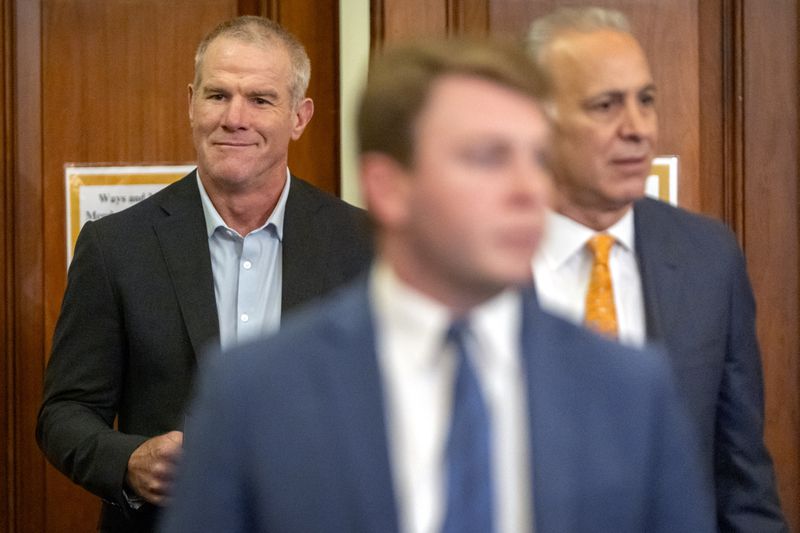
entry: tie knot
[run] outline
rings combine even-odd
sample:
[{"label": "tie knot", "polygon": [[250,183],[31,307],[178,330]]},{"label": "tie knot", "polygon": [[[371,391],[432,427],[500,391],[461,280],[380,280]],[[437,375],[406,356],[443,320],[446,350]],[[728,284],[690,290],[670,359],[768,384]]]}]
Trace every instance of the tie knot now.
[{"label": "tie knot", "polygon": [[601,233],[594,236],[588,241],[587,245],[594,255],[595,261],[602,264],[607,264],[609,259],[610,250],[615,242],[615,238],[607,233]]},{"label": "tie knot", "polygon": [[446,333],[446,342],[454,345],[459,352],[464,352],[466,344],[470,329],[468,318],[462,317],[452,321]]}]

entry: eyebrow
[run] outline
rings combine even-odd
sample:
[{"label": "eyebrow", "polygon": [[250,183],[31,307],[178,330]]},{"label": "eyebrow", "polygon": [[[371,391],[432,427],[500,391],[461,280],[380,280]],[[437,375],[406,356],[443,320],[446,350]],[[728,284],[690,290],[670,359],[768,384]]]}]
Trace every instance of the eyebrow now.
[{"label": "eyebrow", "polygon": [[[279,92],[275,89],[259,89],[246,92],[246,96],[250,98],[257,97],[262,97],[275,100],[280,98]],[[229,94],[231,91],[220,86],[212,85],[207,85],[202,88],[202,94],[207,95],[205,94],[218,93]]]},{"label": "eyebrow", "polygon": [[249,91],[245,94],[250,98],[255,97],[263,97],[274,100],[279,99],[280,95],[278,91],[274,89],[259,89],[257,90]]},{"label": "eyebrow", "polygon": [[[583,100],[585,103],[589,103],[600,98],[610,97],[616,100],[623,98],[627,91],[618,89],[613,89],[602,92],[589,96]],[[655,83],[650,83],[635,91],[636,95],[645,92],[658,92]]]}]

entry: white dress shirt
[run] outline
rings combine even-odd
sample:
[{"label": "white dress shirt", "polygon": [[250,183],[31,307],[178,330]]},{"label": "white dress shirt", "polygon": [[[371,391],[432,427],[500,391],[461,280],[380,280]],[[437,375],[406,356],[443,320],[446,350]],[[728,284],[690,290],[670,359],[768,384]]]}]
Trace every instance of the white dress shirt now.
[{"label": "white dress shirt", "polygon": [[285,185],[273,211],[262,226],[243,236],[228,226],[215,208],[201,182],[198,174],[197,179],[204,211],[214,283],[215,297],[218,314],[221,349],[226,350],[242,342],[274,332],[279,328],[281,316],[282,278],[282,242],[285,207],[290,187],[290,174],[287,168]]},{"label": "white dress shirt", "polygon": [[[375,321],[378,362],[383,382],[391,467],[399,514],[400,530],[405,533],[431,533],[439,531],[445,513],[446,497],[446,473],[444,469],[447,437],[450,426],[456,353],[445,342],[447,329],[454,318],[448,309],[400,281],[387,264],[377,263],[371,272],[370,291]],[[492,473],[494,489],[496,531],[506,533],[532,531],[532,492],[525,377],[520,354],[521,302],[519,293],[507,291],[474,309],[470,314],[471,339],[468,348],[486,399],[492,430]]]},{"label": "white dress shirt", "polygon": [[[549,212],[544,239],[538,252],[533,261],[534,278],[538,297],[543,308],[576,324],[583,324],[586,296],[594,257],[585,244],[598,232],[556,212]],[[634,214],[631,208],[618,222],[605,231],[617,240],[611,250],[609,266],[611,272],[620,341],[631,346],[642,346],[646,339],[646,325],[644,301],[640,274],[635,249],[634,226]]]}]

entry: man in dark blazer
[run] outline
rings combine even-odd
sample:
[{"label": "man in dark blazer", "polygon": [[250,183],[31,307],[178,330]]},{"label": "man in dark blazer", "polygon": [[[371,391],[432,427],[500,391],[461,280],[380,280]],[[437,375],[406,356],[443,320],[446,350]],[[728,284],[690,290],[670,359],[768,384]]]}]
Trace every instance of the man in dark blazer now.
[{"label": "man in dark blazer", "polygon": [[632,34],[622,13],[596,8],[559,10],[534,22],[529,33],[529,53],[550,75],[553,86],[555,210],[549,217],[548,231],[534,265],[537,293],[544,307],[581,323],[589,304],[586,298],[594,258],[585,243],[600,233],[614,238],[610,261],[618,339],[627,344],[659,343],[666,348],[681,392],[699,432],[703,466],[715,479],[719,531],[766,532],[787,530],[778,499],[771,460],[763,440],[763,390],[760,354],[756,337],[754,300],[743,257],[733,235],[720,223],[643,196],[657,137],[656,90],[644,52]]},{"label": "man in dark blazer", "polygon": [[[158,508],[169,499],[173,469],[180,457],[186,404],[201,350],[219,344],[221,331],[226,331],[229,345],[244,338],[238,314],[224,314],[221,299],[252,297],[261,312],[274,318],[256,325],[256,333],[276,328],[281,315],[356,276],[369,262],[371,246],[364,213],[288,174],[286,159],[289,141],[298,138],[313,114],[313,102],[304,96],[309,76],[308,59],[301,45],[276,23],[257,17],[244,17],[222,24],[200,44],[189,101],[193,135],[198,156],[198,170],[127,210],[86,225],[78,239],[45,379],[44,396],[37,427],[37,440],[50,461],[71,479],[103,499],[102,531],[152,531]],[[268,281],[247,287],[243,271]],[[272,260],[258,250],[275,250]]]},{"label": "man in dark blazer", "polygon": [[359,117],[362,189],[377,229],[379,255],[369,275],[293,318],[275,336],[212,358],[205,370],[187,427],[186,450],[174,499],[165,516],[164,531],[288,532],[503,531],[571,532],[712,531],[714,523],[711,480],[698,468],[694,436],[672,384],[666,358],[660,353],[623,347],[540,311],[531,292],[530,258],[541,236],[549,175],[545,163],[550,128],[536,97],[542,93],[542,81],[521,50],[464,42],[395,49],[372,66]]}]

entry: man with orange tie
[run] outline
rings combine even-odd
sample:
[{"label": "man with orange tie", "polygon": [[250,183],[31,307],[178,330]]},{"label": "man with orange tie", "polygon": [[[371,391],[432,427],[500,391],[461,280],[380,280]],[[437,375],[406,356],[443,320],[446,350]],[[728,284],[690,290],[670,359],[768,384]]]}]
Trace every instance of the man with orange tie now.
[{"label": "man with orange tie", "polygon": [[756,337],[754,301],[743,258],[733,235],[722,224],[644,197],[645,181],[650,169],[658,133],[655,103],[656,89],[646,57],[622,13],[598,8],[561,9],[532,23],[528,39],[528,53],[549,76],[553,85],[552,116],[554,123],[553,169],[555,188],[553,209],[539,254],[533,260],[538,299],[545,308],[633,346],[655,341],[666,346],[682,393],[698,428],[705,467],[715,480],[719,531],[787,531],[776,492],[771,460],[763,440],[763,388],[760,355]]}]

